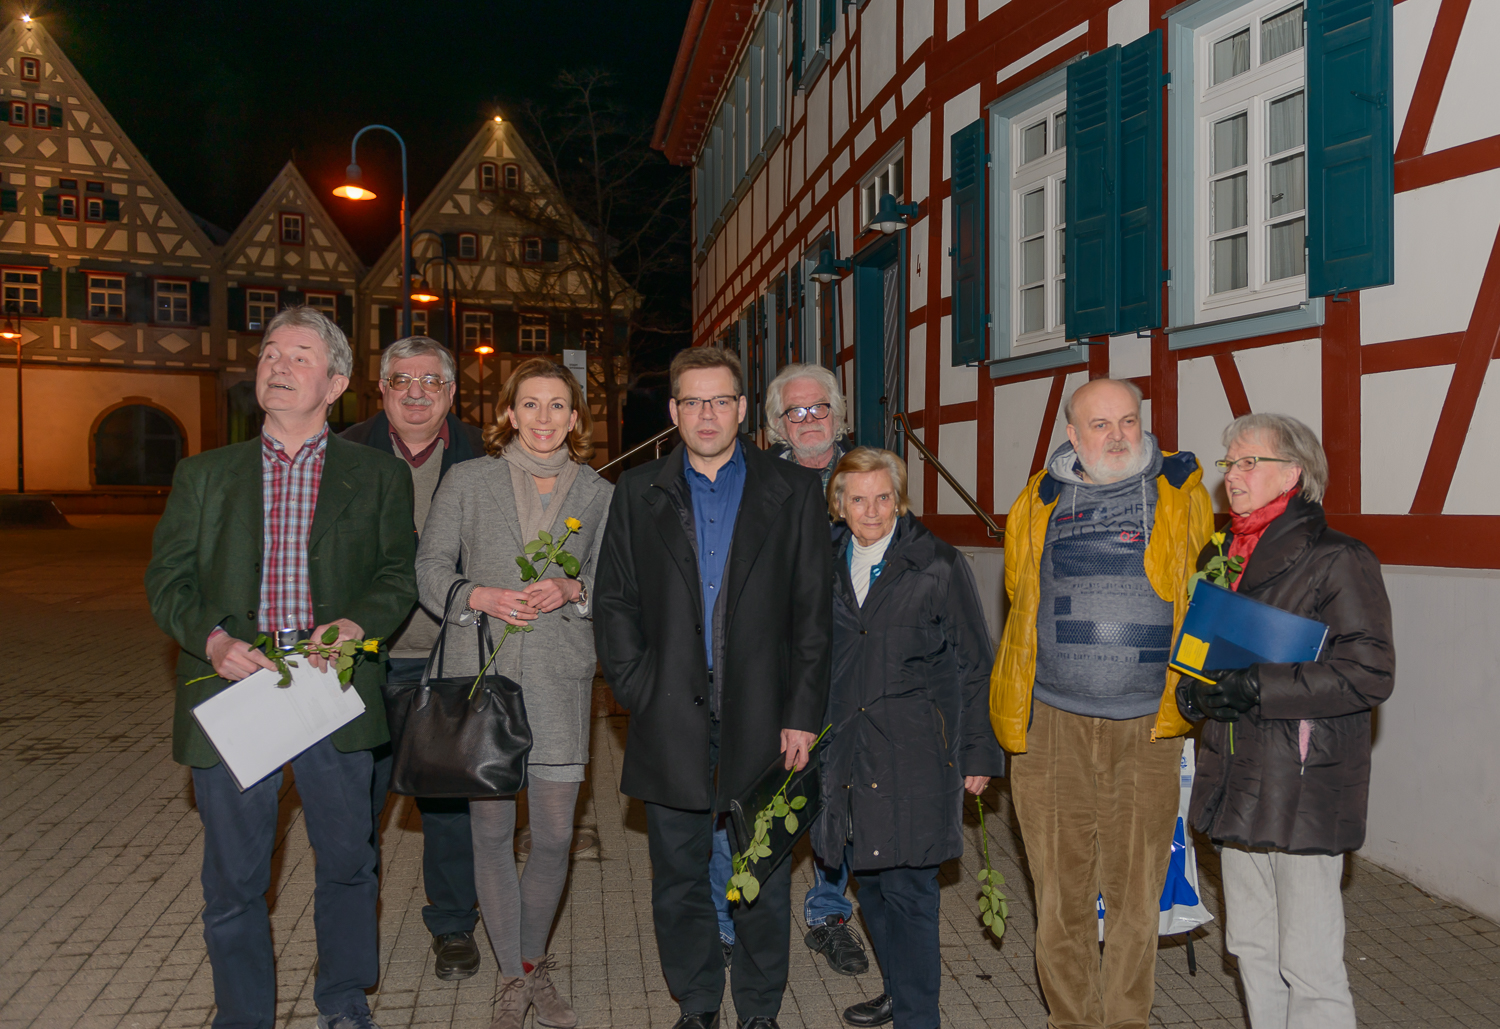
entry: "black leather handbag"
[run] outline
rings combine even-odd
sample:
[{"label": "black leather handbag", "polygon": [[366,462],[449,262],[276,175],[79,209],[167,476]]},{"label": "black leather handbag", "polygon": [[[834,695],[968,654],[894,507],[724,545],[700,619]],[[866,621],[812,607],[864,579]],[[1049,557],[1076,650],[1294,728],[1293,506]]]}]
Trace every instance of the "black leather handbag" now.
[{"label": "black leather handbag", "polygon": [[[488,672],[474,691],[474,676],[444,677],[443,659],[450,612],[458,596],[465,596],[472,583],[459,579],[450,589],[440,630],[419,683],[388,683],[383,689],[393,753],[390,791],[403,795],[442,798],[474,798],[512,795],[526,787],[528,758],[533,742],[520,685],[507,677]],[[476,624],[481,659],[494,652],[487,616],[481,613]]]}]

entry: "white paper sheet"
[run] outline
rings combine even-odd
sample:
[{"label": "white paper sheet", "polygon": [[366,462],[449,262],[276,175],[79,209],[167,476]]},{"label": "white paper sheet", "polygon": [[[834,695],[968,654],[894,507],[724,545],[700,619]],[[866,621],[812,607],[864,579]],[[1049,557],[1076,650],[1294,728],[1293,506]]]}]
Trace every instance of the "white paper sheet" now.
[{"label": "white paper sheet", "polygon": [[293,656],[292,684],[279,688],[280,672],[262,669],[194,707],[193,714],[243,792],[365,711],[365,704],[353,686],[341,687],[335,669],[318,672],[305,656]]}]

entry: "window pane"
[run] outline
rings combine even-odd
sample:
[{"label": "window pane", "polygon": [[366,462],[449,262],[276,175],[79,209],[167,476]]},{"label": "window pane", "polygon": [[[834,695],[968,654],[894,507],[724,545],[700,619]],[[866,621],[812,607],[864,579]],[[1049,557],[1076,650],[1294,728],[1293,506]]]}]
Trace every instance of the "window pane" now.
[{"label": "window pane", "polygon": [[1303,153],[1270,163],[1268,179],[1268,207],[1270,218],[1302,210],[1305,206],[1305,158]]},{"label": "window pane", "polygon": [[1054,140],[1053,149],[1056,150],[1066,147],[1067,143],[1066,127],[1067,123],[1067,116],[1066,112],[1061,112],[1054,117]]},{"label": "window pane", "polygon": [[1303,274],[1305,270],[1305,221],[1301,217],[1287,222],[1271,226],[1268,235],[1268,252],[1269,256],[1268,279],[1272,281]]},{"label": "window pane", "polygon": [[1305,112],[1304,93],[1300,91],[1269,103],[1268,115],[1268,153],[1275,154],[1305,144]]},{"label": "window pane", "polygon": [[1066,274],[1066,254],[1065,247],[1066,233],[1064,229],[1059,229],[1054,232],[1056,257],[1057,263],[1056,274],[1061,275]]},{"label": "window pane", "polygon": [[1212,185],[1213,207],[1213,234],[1245,226],[1247,222],[1247,177],[1245,172],[1215,181]]},{"label": "window pane", "polygon": [[1213,83],[1217,85],[1249,70],[1249,47],[1250,37],[1248,28],[1232,36],[1215,43],[1213,49]]},{"label": "window pane", "polygon": [[1033,236],[1043,231],[1045,227],[1045,190],[1038,189],[1024,195],[1022,199],[1022,237]]},{"label": "window pane", "polygon": [[1066,210],[1066,179],[1059,179],[1057,185],[1057,195],[1056,224],[1061,225],[1065,225],[1067,221]]},{"label": "window pane", "polygon": [[1262,22],[1261,33],[1261,63],[1264,64],[1303,47],[1303,8],[1301,4]]},{"label": "window pane", "polygon": [[1247,268],[1247,238],[1244,234],[1212,241],[1212,292],[1218,293],[1245,287],[1248,283]]},{"label": "window pane", "polygon": [[1045,286],[1037,286],[1021,291],[1021,334],[1042,331],[1045,327]]},{"label": "window pane", "polygon": [[1245,165],[1247,161],[1247,114],[1241,113],[1214,124],[1213,132],[1213,170],[1215,174]]},{"label": "window pane", "polygon": [[1056,284],[1057,307],[1055,324],[1063,326],[1066,322],[1066,281],[1060,279]]},{"label": "window pane", "polygon": [[891,165],[891,193],[899,200],[904,199],[904,158],[898,158]]},{"label": "window pane", "polygon": [[1047,125],[1045,121],[1031,126],[1023,130],[1022,157],[1022,165],[1046,155],[1046,139]]},{"label": "window pane", "polygon": [[1023,242],[1021,249],[1022,267],[1021,284],[1028,285],[1042,281],[1045,273],[1045,237],[1041,237]]}]

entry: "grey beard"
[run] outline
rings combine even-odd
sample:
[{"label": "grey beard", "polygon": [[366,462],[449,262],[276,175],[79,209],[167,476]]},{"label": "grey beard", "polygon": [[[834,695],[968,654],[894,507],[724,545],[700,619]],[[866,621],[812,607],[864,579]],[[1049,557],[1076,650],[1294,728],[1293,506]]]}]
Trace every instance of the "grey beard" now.
[{"label": "grey beard", "polygon": [[828,443],[815,448],[802,448],[788,440],[788,444],[793,453],[799,460],[804,459],[815,458],[821,455],[826,459],[835,444],[831,439]]},{"label": "grey beard", "polygon": [[1117,473],[1094,466],[1084,460],[1080,454],[1078,459],[1091,483],[1102,485],[1123,481],[1134,477],[1142,473],[1151,462],[1152,452],[1143,439],[1141,443],[1133,448],[1131,460],[1124,469]]}]

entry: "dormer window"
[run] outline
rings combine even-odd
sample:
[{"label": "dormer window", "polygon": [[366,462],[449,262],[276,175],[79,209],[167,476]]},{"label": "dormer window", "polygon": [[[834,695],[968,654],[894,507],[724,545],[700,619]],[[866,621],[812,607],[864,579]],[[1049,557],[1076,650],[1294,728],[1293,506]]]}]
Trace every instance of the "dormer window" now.
[{"label": "dormer window", "polygon": [[37,58],[29,57],[25,57],[21,59],[21,78],[26,81],[31,81],[35,82],[40,80],[40,63]]},{"label": "dormer window", "polygon": [[458,237],[458,257],[463,260],[476,260],[479,256],[478,237],[473,233],[461,233]]},{"label": "dormer window", "polygon": [[503,166],[503,176],[504,188],[511,190],[519,189],[521,184],[521,178],[519,165],[511,163]]},{"label": "dormer window", "polygon": [[282,244],[300,246],[304,243],[304,222],[303,215],[299,213],[280,213],[280,239]]},{"label": "dormer window", "polygon": [[489,162],[479,164],[478,175],[478,188],[482,190],[491,191],[496,189],[498,184],[498,168],[496,164]]}]

